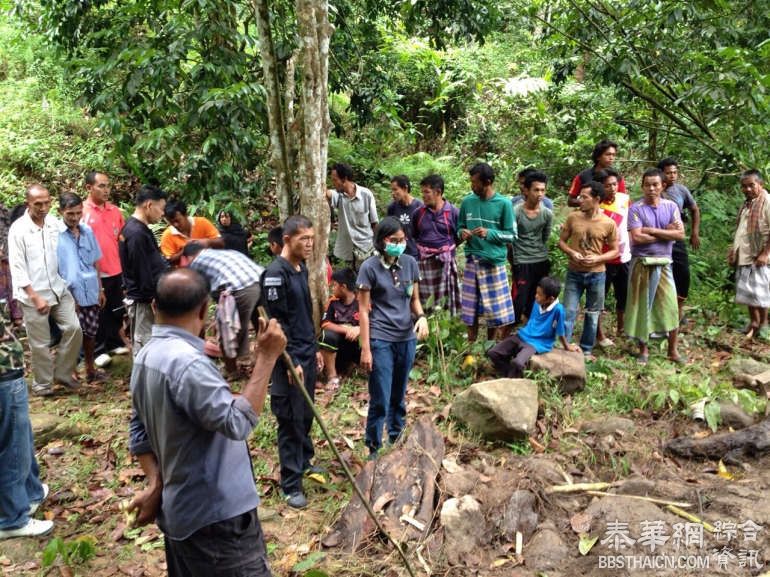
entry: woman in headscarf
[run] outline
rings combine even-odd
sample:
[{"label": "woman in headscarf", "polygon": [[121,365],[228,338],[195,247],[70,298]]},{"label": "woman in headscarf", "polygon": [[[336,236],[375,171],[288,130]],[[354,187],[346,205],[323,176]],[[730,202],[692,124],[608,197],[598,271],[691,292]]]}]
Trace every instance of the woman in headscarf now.
[{"label": "woman in headscarf", "polygon": [[249,256],[248,243],[251,235],[233,216],[231,212],[222,209],[217,217],[217,226],[225,243],[225,249],[234,250]]}]

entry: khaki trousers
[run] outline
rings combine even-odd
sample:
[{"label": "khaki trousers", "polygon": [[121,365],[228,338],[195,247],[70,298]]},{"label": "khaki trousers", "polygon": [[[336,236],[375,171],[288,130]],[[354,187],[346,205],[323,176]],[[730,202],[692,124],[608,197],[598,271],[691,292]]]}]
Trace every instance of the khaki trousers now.
[{"label": "khaki trousers", "polygon": [[[24,318],[31,355],[31,361],[35,384],[40,385],[50,385],[56,382],[68,383],[72,381],[72,375],[75,371],[82,342],[82,333],[75,309],[75,301],[67,290],[56,303],[50,303],[50,313],[41,316],[34,306],[22,305]],[[49,349],[51,337],[48,318],[50,314],[62,332],[62,337],[56,353],[55,360]]]}]

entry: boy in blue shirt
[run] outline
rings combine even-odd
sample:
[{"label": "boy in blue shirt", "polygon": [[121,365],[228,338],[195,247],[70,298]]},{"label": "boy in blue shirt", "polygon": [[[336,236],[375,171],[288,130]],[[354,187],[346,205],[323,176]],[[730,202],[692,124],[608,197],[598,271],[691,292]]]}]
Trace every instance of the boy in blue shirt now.
[{"label": "boy in blue shirt", "polygon": [[550,277],[543,277],[536,288],[535,301],[527,324],[515,334],[507,337],[489,350],[487,354],[499,375],[508,378],[521,378],[528,361],[534,354],[545,353],[552,350],[557,336],[565,349],[571,351],[580,351],[580,346],[568,343],[565,334],[565,310],[558,300],[561,287],[557,279]]}]

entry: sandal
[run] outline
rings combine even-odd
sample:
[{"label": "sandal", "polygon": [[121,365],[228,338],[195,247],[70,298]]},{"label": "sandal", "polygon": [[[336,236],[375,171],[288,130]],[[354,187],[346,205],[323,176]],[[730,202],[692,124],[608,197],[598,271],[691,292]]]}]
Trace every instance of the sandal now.
[{"label": "sandal", "polygon": [[328,380],[326,388],[326,391],[332,394],[336,392],[340,389],[340,378],[335,376]]},{"label": "sandal", "polygon": [[649,356],[646,354],[639,354],[635,357],[638,364],[643,366],[647,364],[649,360]]},{"label": "sandal", "polygon": [[106,382],[108,379],[107,372],[98,369],[93,372],[86,375],[86,382],[90,384],[97,384]]},{"label": "sandal", "polygon": [[668,360],[673,363],[677,365],[683,365],[687,364],[688,360],[686,356],[684,355],[679,355],[676,357],[668,357]]}]

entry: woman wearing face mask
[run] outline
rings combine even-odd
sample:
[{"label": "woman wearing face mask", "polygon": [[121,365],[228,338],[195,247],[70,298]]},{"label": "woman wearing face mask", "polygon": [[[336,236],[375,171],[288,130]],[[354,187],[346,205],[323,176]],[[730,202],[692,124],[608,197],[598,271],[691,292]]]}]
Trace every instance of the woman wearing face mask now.
[{"label": "woman wearing face mask", "polygon": [[428,334],[428,325],[419,298],[418,282],[419,276],[417,261],[405,254],[406,236],[401,223],[396,218],[386,217],[378,224],[374,234],[374,246],[377,254],[368,258],[361,266],[357,279],[361,351],[360,363],[363,369],[369,372],[369,391],[370,399],[367,419],[365,441],[370,453],[370,458],[375,458],[382,444],[383,423],[387,425],[388,439],[391,444],[396,442],[404,427],[406,411],[405,397],[409,373],[413,365],[417,339],[423,340]]}]

